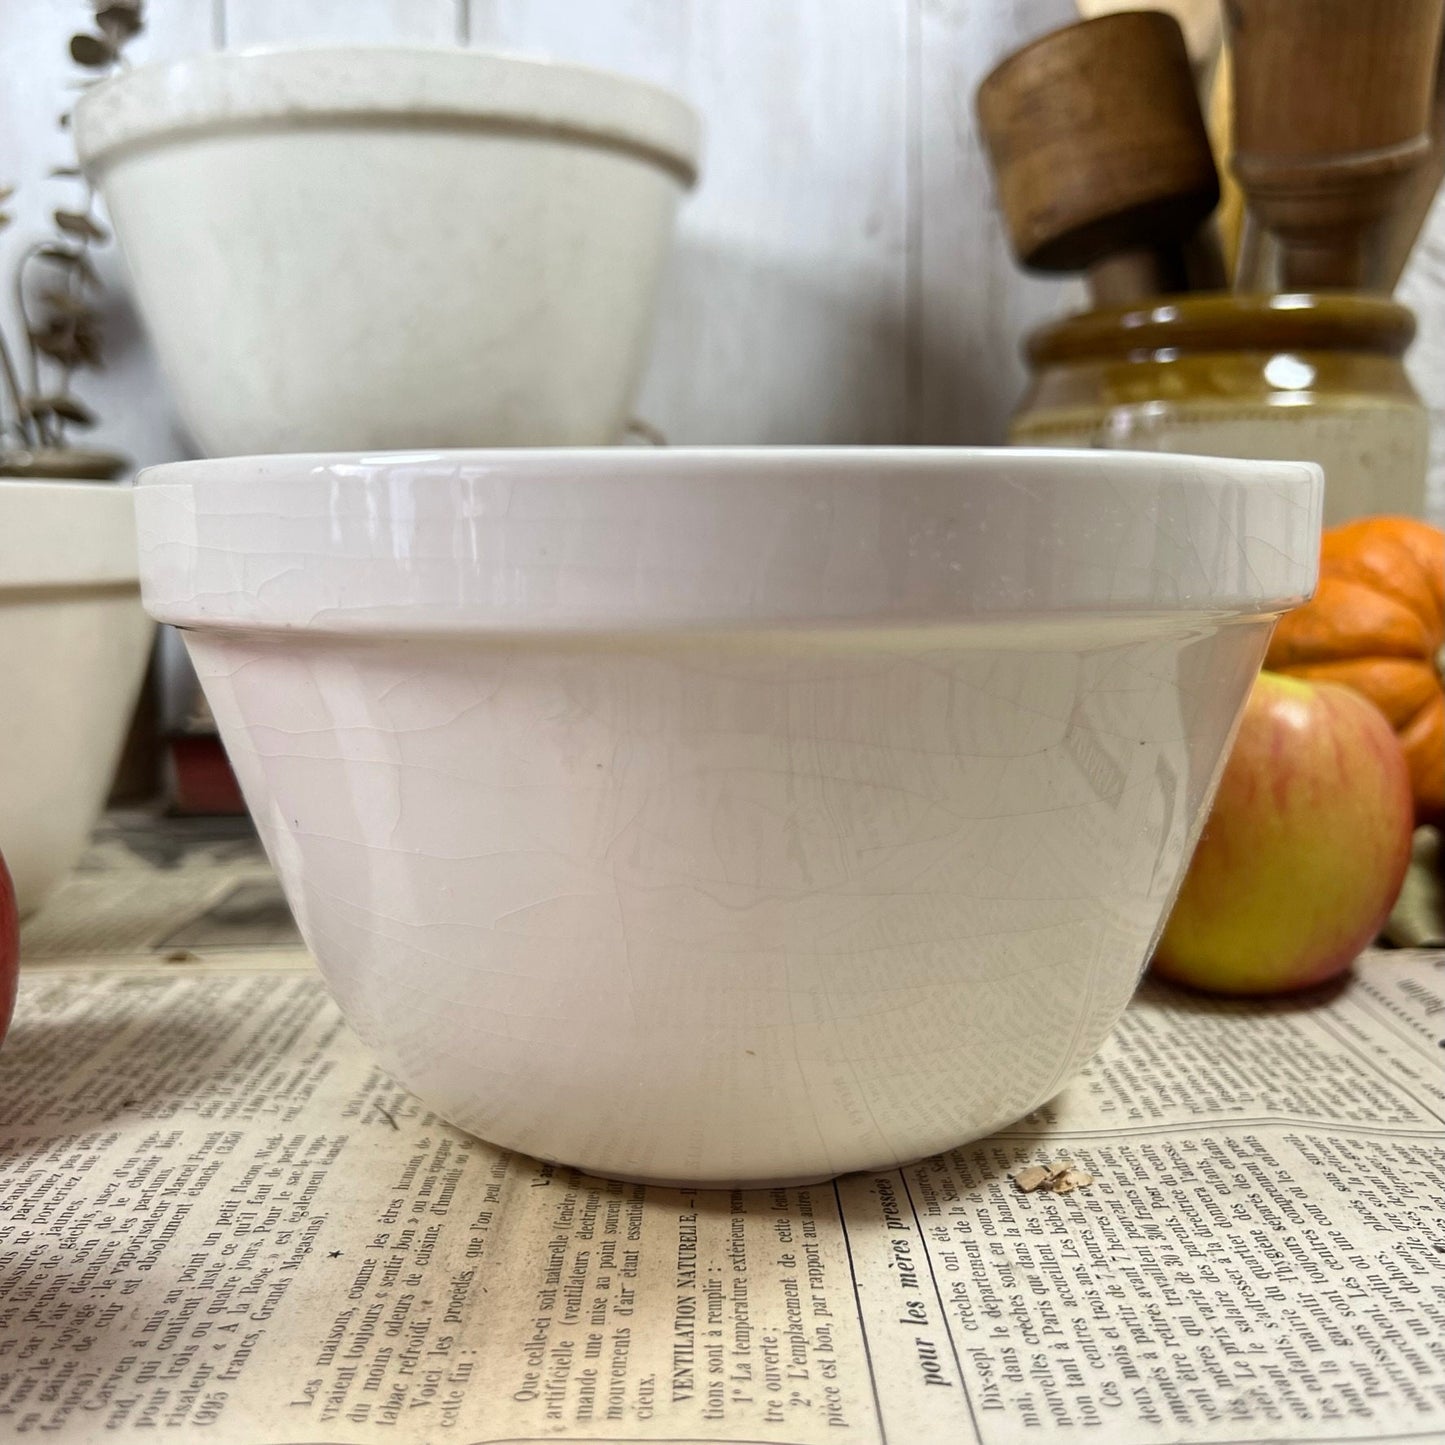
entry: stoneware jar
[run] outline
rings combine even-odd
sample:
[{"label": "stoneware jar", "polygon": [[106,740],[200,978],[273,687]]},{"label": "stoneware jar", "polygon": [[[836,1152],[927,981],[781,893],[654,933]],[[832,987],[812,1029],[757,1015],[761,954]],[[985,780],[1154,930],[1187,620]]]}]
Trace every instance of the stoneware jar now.
[{"label": "stoneware jar", "polygon": [[1027,344],[1033,379],[1009,434],[1017,445],[1083,447],[1315,461],[1326,471],[1325,520],[1328,526],[1362,514],[1385,513],[1422,514],[1428,456],[1428,418],[1401,360],[1415,333],[1414,315],[1404,307],[1383,297],[1343,294],[1200,295],[1075,315],[1040,329]]}]

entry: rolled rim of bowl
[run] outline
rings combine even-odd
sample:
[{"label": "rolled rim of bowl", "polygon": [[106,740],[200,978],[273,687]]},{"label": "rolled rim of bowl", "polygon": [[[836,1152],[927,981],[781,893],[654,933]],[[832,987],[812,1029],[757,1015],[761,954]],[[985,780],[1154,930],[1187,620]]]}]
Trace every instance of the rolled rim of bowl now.
[{"label": "rolled rim of bowl", "polygon": [[1236,461],[1175,455],[1041,449],[823,448],[631,449],[615,448],[270,456],[175,463],[143,471],[136,494],[144,600],[153,617],[185,627],[340,634],[582,633],[717,629],[867,628],[1123,614],[1266,615],[1297,605],[1312,592],[1317,566],[1323,474],[1312,463]]},{"label": "rolled rim of bowl", "polygon": [[470,129],[536,135],[619,150],[658,165],[688,187],[696,180],[701,125],[697,114],[683,98],[650,83],[591,67],[487,51],[399,46],[302,46],[215,52],[139,67],[108,79],[80,97],[74,112],[75,143],[83,168],[95,180],[120,156],[179,140],[250,130],[337,127]]},{"label": "rolled rim of bowl", "polygon": [[139,584],[133,490],[126,486],[92,481],[31,481],[0,478],[0,591],[83,586],[120,586],[135,590]]}]

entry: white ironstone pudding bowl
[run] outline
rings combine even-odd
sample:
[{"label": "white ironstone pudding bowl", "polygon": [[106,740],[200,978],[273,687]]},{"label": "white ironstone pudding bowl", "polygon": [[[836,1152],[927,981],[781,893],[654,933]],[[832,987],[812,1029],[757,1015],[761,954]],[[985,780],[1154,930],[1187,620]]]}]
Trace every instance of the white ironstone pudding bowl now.
[{"label": "white ironstone pudding bowl", "polygon": [[716,1185],[795,1181],[899,1164],[1002,1128],[1054,1094],[1096,1049],[1128,1001],[1179,881],[1275,617],[1313,587],[1323,484],[1315,466],[1092,451],[847,450],[493,452],[260,458],[175,464],[145,472],[137,501],[145,603],[156,618],[181,626],[260,832],[309,945],[345,1015],[398,1078],[445,1118],[496,1143],[605,1175]]}]

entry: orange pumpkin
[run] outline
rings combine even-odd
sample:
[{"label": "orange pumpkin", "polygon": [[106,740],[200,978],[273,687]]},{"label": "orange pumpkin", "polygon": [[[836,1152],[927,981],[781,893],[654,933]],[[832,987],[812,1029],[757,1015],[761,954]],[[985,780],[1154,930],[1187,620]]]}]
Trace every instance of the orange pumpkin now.
[{"label": "orange pumpkin", "polygon": [[1383,711],[1401,740],[1409,765],[1418,821],[1445,821],[1445,652],[1445,532],[1408,517],[1376,516],[1349,522],[1324,533],[1319,587],[1313,600],[1285,616],[1276,629],[1264,667],[1304,678],[1338,681],[1366,695]]}]

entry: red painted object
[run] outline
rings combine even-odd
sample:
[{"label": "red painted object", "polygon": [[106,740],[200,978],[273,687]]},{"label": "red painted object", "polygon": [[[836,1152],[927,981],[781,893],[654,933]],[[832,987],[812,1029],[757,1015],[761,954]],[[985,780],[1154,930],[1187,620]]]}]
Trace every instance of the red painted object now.
[{"label": "red painted object", "polygon": [[18,982],[19,962],[19,930],[17,909],[12,883],[4,861],[0,857],[0,1042],[4,1037],[13,1012]]},{"label": "red painted object", "polygon": [[245,815],[246,806],[237,781],[219,739],[213,736],[182,736],[171,739],[169,746],[172,767],[171,810],[174,814],[220,816]]}]

